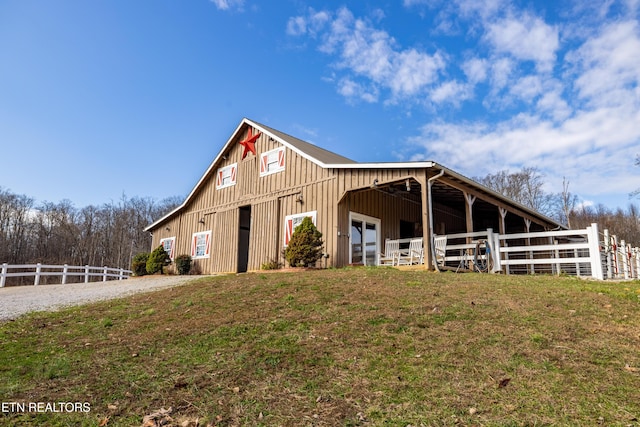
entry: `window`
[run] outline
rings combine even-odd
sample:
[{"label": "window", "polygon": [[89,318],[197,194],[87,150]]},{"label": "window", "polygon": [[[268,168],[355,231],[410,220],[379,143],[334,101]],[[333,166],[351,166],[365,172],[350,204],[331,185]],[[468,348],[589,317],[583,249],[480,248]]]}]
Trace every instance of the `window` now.
[{"label": "window", "polygon": [[287,247],[293,233],[296,227],[301,224],[303,219],[306,217],[310,217],[313,223],[313,224],[317,226],[317,211],[308,212],[299,214],[289,215],[285,217],[284,247]]},{"label": "window", "polygon": [[194,233],[192,238],[191,253],[191,257],[195,259],[202,258],[209,258],[210,254],[211,240],[211,231],[204,232]]},{"label": "window", "polygon": [[261,154],[260,171],[260,176],[264,176],[281,171],[285,169],[285,147],[281,147]]},{"label": "window", "polygon": [[160,240],[160,245],[162,245],[165,251],[169,256],[171,260],[174,260],[175,250],[175,235],[174,237],[166,238]]},{"label": "window", "polygon": [[217,173],[216,188],[219,189],[235,185],[236,183],[237,167],[237,163],[218,169]]}]

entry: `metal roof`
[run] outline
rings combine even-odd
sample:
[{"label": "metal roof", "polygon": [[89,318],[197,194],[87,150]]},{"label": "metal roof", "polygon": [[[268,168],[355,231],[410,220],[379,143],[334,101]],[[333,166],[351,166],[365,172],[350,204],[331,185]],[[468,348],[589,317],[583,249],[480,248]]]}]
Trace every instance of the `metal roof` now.
[{"label": "metal roof", "polygon": [[290,148],[312,161],[325,167],[331,164],[355,164],[356,162],[350,159],[312,144],[257,122],[252,121],[245,119],[249,123],[251,123],[255,127],[283,142],[290,146]]},{"label": "metal roof", "polygon": [[[535,211],[512,200],[499,193],[441,165],[431,161],[403,162],[359,163],[310,143],[249,119],[244,118],[233,133],[195,186],[182,204],[172,211],[144,229],[148,231],[172,216],[185,207],[200,187],[214,170],[228,148],[232,144],[244,125],[249,125],[259,130],[307,159],[324,168],[335,169],[388,169],[411,168],[436,168],[444,170],[449,177],[457,181],[473,187],[480,192],[488,195],[531,215],[550,223],[555,224],[559,227],[566,228],[562,225],[540,213]],[[438,192],[451,192],[439,186]]]}]

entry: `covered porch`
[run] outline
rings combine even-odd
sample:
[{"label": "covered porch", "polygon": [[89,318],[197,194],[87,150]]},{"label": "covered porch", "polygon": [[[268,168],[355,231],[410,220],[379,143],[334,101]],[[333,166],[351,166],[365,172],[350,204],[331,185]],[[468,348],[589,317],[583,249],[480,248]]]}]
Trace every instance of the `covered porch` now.
[{"label": "covered porch", "polygon": [[[383,179],[384,174],[371,174],[369,183],[345,191],[338,204],[339,225],[338,230],[337,265],[376,265],[385,264],[385,242],[398,241],[401,250],[406,254],[412,240],[421,239],[422,249],[419,265],[429,269],[434,268],[435,249],[433,243],[434,236],[482,232],[491,229],[500,234],[521,233],[549,230],[560,227],[557,223],[510,200],[448,169],[436,166],[407,172],[389,179]],[[473,238],[469,237],[464,244],[471,245]]]}]

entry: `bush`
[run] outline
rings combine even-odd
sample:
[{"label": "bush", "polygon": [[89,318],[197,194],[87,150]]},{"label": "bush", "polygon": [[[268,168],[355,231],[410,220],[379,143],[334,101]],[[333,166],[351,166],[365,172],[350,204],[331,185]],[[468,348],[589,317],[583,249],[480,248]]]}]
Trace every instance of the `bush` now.
[{"label": "bush", "polygon": [[261,265],[261,269],[264,270],[276,270],[281,268],[283,266],[276,260],[271,260],[267,262],[266,262]]},{"label": "bush", "polygon": [[135,276],[143,276],[147,274],[146,266],[149,255],[148,251],[147,252],[139,253],[135,255],[132,261],[131,269]]},{"label": "bush", "polygon": [[164,274],[162,270],[164,266],[169,265],[171,262],[169,255],[167,254],[162,244],[155,249],[150,254],[146,264],[146,269],[148,274],[154,274],[158,272],[161,274]]},{"label": "bush", "polygon": [[190,255],[183,254],[176,257],[175,262],[176,267],[178,275],[186,275],[190,273],[192,263],[192,259]]},{"label": "bush", "polygon": [[313,266],[322,256],[322,233],[319,232],[309,217],[305,217],[300,225],[296,227],[287,247],[284,252],[285,258],[291,267],[302,266]]}]

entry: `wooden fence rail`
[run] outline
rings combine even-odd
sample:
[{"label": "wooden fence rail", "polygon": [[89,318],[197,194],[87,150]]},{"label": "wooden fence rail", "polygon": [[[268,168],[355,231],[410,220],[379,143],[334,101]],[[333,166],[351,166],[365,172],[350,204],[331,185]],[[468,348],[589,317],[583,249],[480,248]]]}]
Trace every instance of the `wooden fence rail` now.
[{"label": "wooden fence rail", "polygon": [[[11,265],[3,263],[0,272],[0,287],[4,287],[8,277],[34,277],[34,285],[39,285],[41,276],[61,276],[61,284],[67,284],[67,277],[79,277],[84,276],[84,282],[89,283],[91,277],[101,277],[103,282],[106,282],[109,278],[121,280],[128,279],[132,271],[121,268],[99,267],[84,265],[86,266],[54,265],[47,265],[39,263],[33,264]],[[31,271],[26,271],[10,272],[10,270],[33,270]]]},{"label": "wooden fence rail", "polygon": [[601,235],[598,231],[598,227],[595,223],[581,230],[565,230],[511,234],[499,234],[490,229],[481,232],[452,234],[447,235],[447,242],[444,261],[446,266],[458,269],[463,268],[472,269],[471,261],[473,257],[469,255],[476,247],[478,241],[486,241],[492,261],[492,272],[503,272],[507,274],[565,274],[591,277],[602,280],[607,279],[640,279],[640,248],[634,247],[622,240],[618,240],[617,236],[610,236],[607,229]]}]

